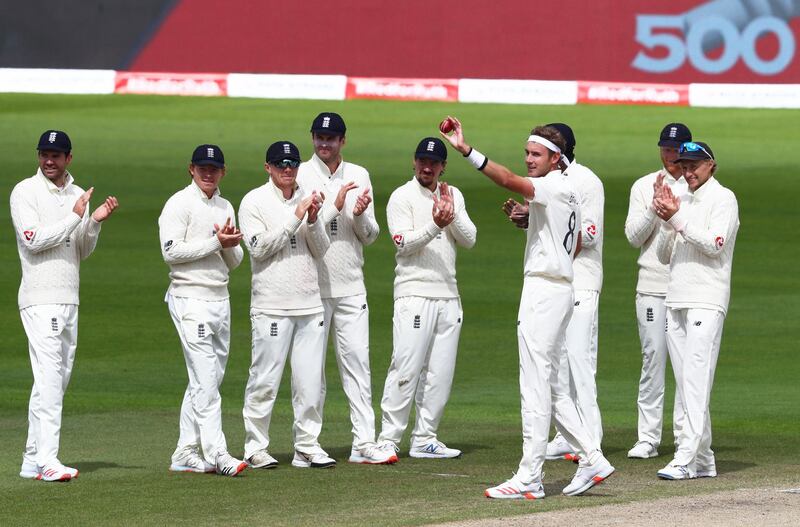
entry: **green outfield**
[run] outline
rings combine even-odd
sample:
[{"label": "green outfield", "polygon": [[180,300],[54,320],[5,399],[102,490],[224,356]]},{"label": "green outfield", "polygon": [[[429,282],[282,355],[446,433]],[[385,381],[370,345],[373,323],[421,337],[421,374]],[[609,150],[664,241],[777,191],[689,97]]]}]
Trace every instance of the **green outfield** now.
[{"label": "green outfield", "polygon": [[[0,190],[4,203],[0,217],[0,326],[3,338],[0,365],[0,525],[51,524],[411,525],[524,514],[539,511],[586,507],[735,488],[800,486],[800,432],[799,347],[800,282],[796,268],[800,163],[799,111],[639,107],[479,105],[359,101],[337,102],[123,96],[37,96],[0,94],[0,149],[5,166]],[[335,470],[302,470],[289,467],[292,452],[289,377],[285,375],[273,418],[271,451],[282,464],[274,471],[247,470],[238,479],[167,472],[177,436],[178,410],[187,379],[179,343],[163,300],[169,277],[159,251],[157,218],[166,199],[189,182],[185,167],[195,145],[215,142],[223,148],[229,168],[221,190],[237,209],[244,193],[264,182],[264,147],[275,140],[288,139],[299,145],[304,159],[311,154],[308,128],[313,117],[324,109],[342,113],[349,127],[345,158],[370,169],[382,234],[365,252],[367,289],[370,301],[373,404],[377,412],[390,357],[394,248],[386,229],[385,206],[391,191],[411,177],[412,154],[419,139],[437,132],[437,123],[448,113],[461,117],[468,140],[491,158],[523,172],[523,143],[532,125],[554,121],[570,123],[577,134],[577,160],[593,168],[605,184],[605,281],[600,303],[599,397],[605,427],[604,450],[618,472],[605,484],[576,499],[559,496],[575,469],[571,462],[546,463],[545,501],[499,502],[483,498],[484,488],[510,477],[522,454],[515,319],[520,292],[524,235],[507,223],[499,208],[507,195],[453,154],[444,179],[461,189],[479,233],[475,249],[459,251],[458,276],[465,316],[452,395],[440,429],[441,439],[464,452],[463,459],[426,461],[408,459],[406,437],[397,466],[349,466],[350,428],[348,412],[331,349],[327,362],[328,394],[321,443],[340,463]],[[731,305],[726,322],[711,404],[718,479],[664,483],[654,473],[671,459],[669,418],[661,458],[631,462],[624,455],[636,439],[636,400],[640,363],[634,305],[637,254],[624,239],[623,228],[630,186],[637,177],[660,168],[656,140],[664,123],[683,121],[718,154],[720,181],[738,194],[741,222],[734,261]],[[116,194],[122,206],[103,228],[98,248],[82,267],[80,338],[73,378],[65,400],[60,460],[81,470],[80,478],[68,484],[48,484],[18,478],[32,377],[16,300],[20,269],[7,203],[13,185],[36,172],[35,146],[40,133],[49,127],[67,130],[74,144],[72,171],[81,187],[95,186],[95,205],[101,196]],[[231,355],[223,388],[224,425],[231,453],[243,454],[242,402],[250,355],[249,300],[250,266],[247,260],[231,277],[233,320]],[[672,382],[666,412],[671,415]]]}]

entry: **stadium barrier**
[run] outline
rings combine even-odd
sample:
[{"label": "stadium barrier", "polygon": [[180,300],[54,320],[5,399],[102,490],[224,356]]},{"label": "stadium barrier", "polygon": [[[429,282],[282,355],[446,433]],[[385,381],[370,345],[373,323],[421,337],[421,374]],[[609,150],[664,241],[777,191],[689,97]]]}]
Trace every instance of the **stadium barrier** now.
[{"label": "stadium barrier", "polygon": [[303,99],[326,100],[365,99],[409,100],[487,103],[569,105],[580,104],[639,104],[742,108],[800,108],[800,84],[672,84],[582,81],[550,81],[499,79],[417,79],[348,77],[341,75],[318,75],[134,72],[102,70],[0,68],[0,92],[71,94],[141,94],[243,97],[277,99]]}]

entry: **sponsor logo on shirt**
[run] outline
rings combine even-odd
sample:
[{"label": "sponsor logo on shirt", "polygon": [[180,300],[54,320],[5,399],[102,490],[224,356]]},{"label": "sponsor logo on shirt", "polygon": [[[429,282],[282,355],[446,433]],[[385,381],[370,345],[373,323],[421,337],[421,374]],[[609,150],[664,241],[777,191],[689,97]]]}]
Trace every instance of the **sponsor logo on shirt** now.
[{"label": "sponsor logo on shirt", "polygon": [[720,236],[717,236],[715,239],[715,243],[718,248],[722,248],[724,244],[724,238]]},{"label": "sponsor logo on shirt", "polygon": [[576,205],[578,204],[578,200],[575,194],[574,193],[570,193],[569,200],[567,201],[571,204]]},{"label": "sponsor logo on shirt", "polygon": [[257,235],[256,237],[255,235],[251,237],[250,242],[249,242],[251,247],[256,247],[258,240]]},{"label": "sponsor logo on shirt", "polygon": [[173,245],[173,240],[169,240],[164,243],[164,251],[167,252],[170,250]]},{"label": "sponsor logo on shirt", "polygon": [[404,240],[403,235],[399,234],[397,234],[392,236],[393,241],[398,247],[402,247],[404,244]]},{"label": "sponsor logo on shirt", "polygon": [[31,230],[25,230],[24,232],[23,230],[23,235],[26,241],[30,241],[34,238],[35,234],[35,232]]},{"label": "sponsor logo on shirt", "polygon": [[594,236],[597,234],[597,229],[595,224],[592,224],[587,227],[587,232],[589,235]]}]

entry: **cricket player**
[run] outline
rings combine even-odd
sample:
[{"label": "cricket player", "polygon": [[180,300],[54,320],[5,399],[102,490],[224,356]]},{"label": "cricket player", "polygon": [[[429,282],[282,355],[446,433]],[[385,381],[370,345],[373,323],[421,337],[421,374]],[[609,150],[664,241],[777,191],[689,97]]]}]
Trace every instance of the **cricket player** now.
[{"label": "cricket player", "polygon": [[[346,142],[346,125],[339,113],[323,112],[314,119],[310,129],[314,152],[310,160],[300,164],[297,179],[298,185],[307,192],[312,191],[331,197],[324,204],[319,214],[320,220],[327,230],[331,243],[323,258],[317,260],[320,291],[324,309],[325,343],[332,328],[337,360],[343,388],[350,406],[353,440],[349,461],[354,463],[373,464],[386,464],[398,461],[395,453],[377,448],[375,441],[375,417],[372,405],[369,357],[369,312],[363,273],[364,258],[363,247],[372,244],[378,236],[379,227],[375,218],[371,185],[369,174],[363,167],[344,161],[341,152]],[[323,402],[325,393],[325,386],[323,377]]]},{"label": "cricket player", "polygon": [[176,449],[172,456],[171,471],[188,472],[215,472],[227,476],[235,476],[247,467],[246,463],[230,456],[222,429],[221,400],[219,388],[223,380],[229,352],[230,332],[230,306],[228,288],[229,273],[241,263],[244,254],[240,244],[242,235],[235,226],[235,213],[232,205],[220,195],[219,184],[225,173],[224,154],[218,145],[204,144],[194,149],[188,169],[191,183],[168,199],[159,218],[159,234],[163,259],[170,266],[170,283],[165,300],[182,345],[189,381],[182,402],[179,424],[180,433]]},{"label": "cricket player", "polygon": [[440,181],[447,163],[447,148],[439,138],[426,137],[417,146],[414,157],[414,177],[391,194],[387,207],[388,228],[397,249],[394,287],[393,352],[382,399],[382,428],[379,439],[381,448],[395,454],[409,420],[412,400],[416,403],[416,420],[412,431],[409,455],[415,458],[453,458],[461,456],[461,450],[447,447],[437,436],[437,430],[450,394],[463,315],[456,279],[456,246],[471,248],[476,242],[477,229],[469,217],[462,194],[458,189]]},{"label": "cricket player", "polygon": [[[658,448],[661,442],[667,351],[667,345],[665,332],[666,314],[665,298],[667,293],[668,267],[658,261],[655,242],[658,232],[659,219],[653,207],[654,186],[659,178],[672,189],[673,194],[680,198],[688,199],[688,192],[685,180],[681,176],[681,166],[675,163],[680,145],[692,139],[690,129],[682,123],[669,123],[661,131],[658,143],[662,165],[661,169],[638,179],[631,188],[629,208],[625,224],[625,233],[630,245],[641,250],[638,260],[639,269],[635,303],[642,354],[642,365],[638,396],[638,442],[628,451],[628,457],[645,459],[658,456]],[[673,431],[677,430],[683,418],[682,404],[675,404],[673,414]]]},{"label": "cricket player", "polygon": [[94,188],[85,191],[76,185],[68,169],[73,157],[71,141],[65,131],[47,130],[41,136],[37,146],[39,167],[36,174],[18,183],[10,195],[10,207],[22,272],[18,298],[21,319],[29,344],[29,352],[34,380],[29,403],[27,440],[20,472],[20,477],[48,481],[68,481],[78,476],[79,470],[64,465],[58,460],[63,402],[63,398],[71,376],[77,346],[80,263],[95,250],[102,224],[118,207],[118,200],[111,195],[90,215],[89,204]]},{"label": "cricket player", "polygon": [[243,413],[245,428],[245,456],[251,467],[268,469],[277,466],[277,461],[268,453],[270,420],[287,356],[291,355],[294,455],[292,465],[301,468],[325,468],[335,466],[336,461],[321,448],[318,439],[322,425],[325,329],[324,312],[319,286],[316,260],[323,257],[330,244],[325,227],[317,218],[323,202],[320,194],[314,191],[307,192],[296,183],[301,158],[298,148],[290,141],[278,141],[267,147],[265,168],[270,178],[267,183],[249,192],[243,199],[240,209],[240,224],[250,255],[252,270],[251,315],[252,333],[252,359],[245,394]]},{"label": "cricket player", "polygon": [[[563,123],[552,123],[545,126],[556,128],[565,140],[566,148],[561,159],[565,167],[563,173],[580,192],[581,226],[581,250],[573,260],[573,285],[575,292],[574,309],[566,330],[565,339],[566,352],[562,354],[559,370],[559,380],[563,390],[568,390],[578,409],[579,415],[589,430],[594,434],[598,444],[602,443],[602,421],[597,399],[596,376],[598,341],[598,303],[603,279],[602,256],[603,237],[604,189],[601,181],[592,170],[576,161],[574,151],[576,141],[572,128]],[[546,459],[550,460],[563,459],[575,461],[575,448],[568,443],[561,433],[557,432],[553,440],[547,444]],[[513,199],[506,202],[504,209],[511,219],[514,207],[525,207],[524,228],[528,226],[528,207],[517,203]]]},{"label": "cricket player", "polygon": [[564,176],[558,168],[565,145],[564,139],[556,129],[548,127],[535,127],[525,145],[528,178],[517,176],[504,166],[492,161],[465,142],[461,121],[451,117],[454,127],[452,134],[441,134],[476,168],[498,185],[523,196],[529,205],[529,221],[524,270],[525,275],[517,328],[520,360],[520,380],[523,433],[523,456],[516,474],[504,483],[484,491],[487,497],[505,499],[543,499],[542,466],[545,458],[547,439],[552,415],[558,429],[571,445],[575,446],[580,459],[579,467],[574,477],[563,493],[570,496],[582,494],[611,475],[615,470],[602,454],[596,438],[581,421],[576,407],[568,391],[558,381],[559,364],[563,353],[566,328],[573,309],[573,270],[572,259],[581,246],[581,219],[580,196],[569,178]]},{"label": "cricket player", "polygon": [[667,308],[667,344],[685,417],[678,431],[676,452],[671,462],[657,473],[659,478],[675,480],[717,476],[715,460],[711,446],[712,436],[709,404],[724,322],[730,298],[730,283],[734,248],[739,224],[737,200],[733,192],[720,184],[715,177],[717,166],[712,149],[704,142],[686,142],[681,145],[676,162],[680,165],[692,199],[690,203],[683,203],[659,177],[660,188],[654,192],[653,209],[664,222],[657,237],[657,255],[661,263],[669,265],[669,278],[665,303]]}]

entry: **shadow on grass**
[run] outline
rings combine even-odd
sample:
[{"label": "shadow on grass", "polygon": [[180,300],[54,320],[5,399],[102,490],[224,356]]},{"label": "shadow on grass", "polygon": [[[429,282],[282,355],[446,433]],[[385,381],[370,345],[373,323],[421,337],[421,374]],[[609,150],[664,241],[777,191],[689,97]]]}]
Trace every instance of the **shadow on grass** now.
[{"label": "shadow on grass", "polygon": [[756,463],[733,460],[722,460],[716,459],[716,467],[719,474],[725,473],[736,472],[752,468],[757,466]]},{"label": "shadow on grass", "polygon": [[93,472],[104,469],[122,468],[125,469],[140,469],[145,467],[135,466],[125,466],[114,463],[102,461],[78,461],[74,466],[78,468],[81,473],[86,473]]}]

